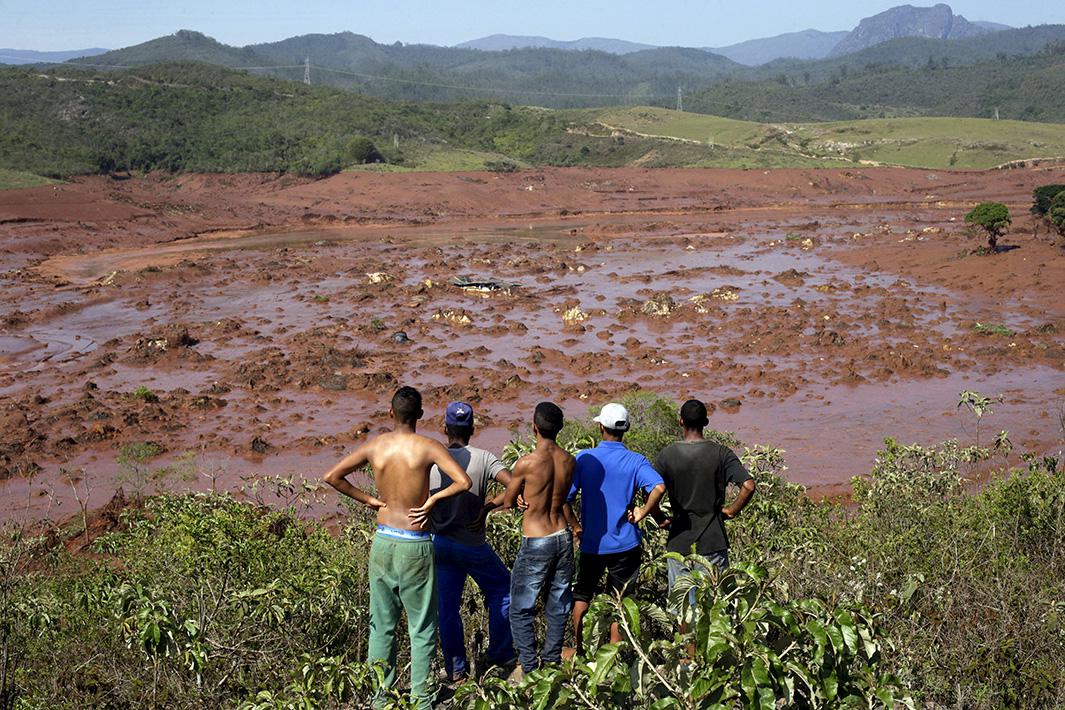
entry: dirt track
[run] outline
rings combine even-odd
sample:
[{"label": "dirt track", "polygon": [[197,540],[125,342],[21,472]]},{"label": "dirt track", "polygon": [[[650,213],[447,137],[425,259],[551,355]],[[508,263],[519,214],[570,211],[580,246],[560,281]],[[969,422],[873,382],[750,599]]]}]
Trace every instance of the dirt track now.
[{"label": "dirt track", "polygon": [[[474,401],[483,422],[479,443],[500,447],[540,398],[557,399],[572,417],[634,386],[718,403],[711,423],[748,441],[785,447],[794,479],[827,493],[868,468],[882,436],[926,442],[973,434],[972,422],[955,411],[962,389],[1007,395],[980,435],[1009,428],[1018,450],[1060,450],[1059,409],[1065,401],[1065,252],[1026,215],[1033,186],[1065,180],[1065,170],[958,173],[892,169],[743,171],[570,169],[495,174],[343,175],[317,182],[254,175],[86,179],[66,185],[0,193],[0,266],[4,279],[0,340],[0,519],[70,512],[74,484],[95,503],[105,502],[117,485],[183,485],[182,472],[211,471],[216,484],[236,489],[244,476],[268,472],[316,476],[343,450],[382,425],[387,397],[399,382],[424,389],[432,432],[449,398]],[[990,257],[966,256],[980,241],[965,235],[961,218],[974,202],[986,199],[1007,201],[1016,219],[1004,252]],[[471,294],[447,283],[452,276],[492,277],[520,284],[507,292]],[[123,446],[154,441],[166,451],[150,464],[115,463]],[[1007,326],[1013,336],[978,334],[975,323]],[[150,389],[159,401],[130,396],[139,385]],[[171,463],[169,476],[147,483],[153,473]]]}]

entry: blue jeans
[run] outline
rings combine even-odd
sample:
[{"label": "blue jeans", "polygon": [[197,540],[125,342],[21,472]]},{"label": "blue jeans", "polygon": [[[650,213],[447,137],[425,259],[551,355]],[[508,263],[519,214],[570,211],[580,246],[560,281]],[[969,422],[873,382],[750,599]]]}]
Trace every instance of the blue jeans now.
[{"label": "blue jeans", "polygon": [[[667,574],[669,595],[671,596],[677,579],[690,574],[690,569],[681,563],[672,559],[667,559]],[[704,556],[707,560],[716,566],[720,571],[724,572],[727,568],[729,564],[728,549],[722,551],[710,553]],[[693,587],[688,594],[689,607],[694,607],[696,602],[696,591]]]},{"label": "blue jeans", "polygon": [[[524,537],[512,570],[511,605],[510,621],[516,648],[523,671],[530,672],[538,668],[541,663],[560,663],[564,634],[573,606],[571,584],[574,568],[573,537],[571,532],[567,529],[550,536],[537,538]],[[546,621],[546,635],[542,652],[537,654],[534,628],[535,606],[540,595],[545,589],[546,595],[544,606]]]},{"label": "blue jeans", "polygon": [[486,656],[489,663],[506,664],[514,658],[513,642],[509,620],[511,574],[489,544],[466,545],[437,534],[433,540],[434,544],[438,592],[440,641],[446,673],[452,678],[465,676],[469,670],[460,605],[467,576],[472,577],[483,593],[488,612],[489,642]]}]

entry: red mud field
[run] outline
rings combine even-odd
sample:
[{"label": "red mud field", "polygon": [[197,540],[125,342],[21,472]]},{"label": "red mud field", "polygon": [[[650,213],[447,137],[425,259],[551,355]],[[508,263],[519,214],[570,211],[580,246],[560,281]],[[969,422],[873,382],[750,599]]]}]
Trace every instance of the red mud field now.
[{"label": "red mud field", "polygon": [[[542,398],[557,400],[572,418],[634,387],[713,402],[712,427],[735,431],[742,440],[785,448],[791,478],[825,495],[841,491],[851,476],[867,472],[884,435],[924,443],[974,435],[973,419],[957,410],[958,394],[966,388],[1006,398],[981,424],[983,441],[1007,428],[1018,451],[1058,452],[1065,399],[1065,251],[1027,215],[1034,186],[1065,181],[1065,168],[975,173],[896,169],[743,171],[737,170],[550,169],[507,174],[345,174],[318,182],[258,175],[80,179],[71,184],[0,193],[0,522],[68,516],[81,502],[101,506],[115,492],[215,486],[254,495],[252,477],[274,474],[314,479],[360,439],[384,426],[388,398],[399,383],[416,385],[426,396],[427,432],[437,432],[447,400],[473,401],[482,427],[475,442],[498,450]],[[983,240],[965,234],[962,216],[981,199],[1005,201],[1016,219],[997,256],[971,255]],[[448,281],[460,276],[518,284],[488,293],[467,292]],[[159,455],[147,462],[127,461],[132,445],[151,441]],[[1013,335],[978,333],[975,323],[1004,325]]]}]

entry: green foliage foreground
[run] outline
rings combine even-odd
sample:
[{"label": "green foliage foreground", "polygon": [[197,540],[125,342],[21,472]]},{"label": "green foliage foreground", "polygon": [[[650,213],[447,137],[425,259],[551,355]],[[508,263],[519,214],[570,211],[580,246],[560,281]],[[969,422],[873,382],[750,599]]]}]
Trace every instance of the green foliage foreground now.
[{"label": "green foliage foreground", "polygon": [[[1006,452],[1003,434],[996,441],[999,451],[949,442],[931,448],[888,441],[869,476],[856,480],[853,505],[818,504],[782,477],[782,451],[762,447],[746,448],[727,435],[714,433],[734,445],[759,482],[759,494],[731,528],[734,566],[722,576],[698,558],[689,559],[697,603],[686,609],[684,587],[667,600],[662,535],[651,531],[636,598],[622,602],[603,596],[594,602],[586,628],[588,655],[562,667],[540,669],[515,688],[491,675],[459,687],[450,703],[455,707],[569,707],[628,708],[957,706],[962,707],[1061,707],[1065,702],[1065,476],[1055,459],[1030,460],[1027,468],[1004,471],[975,494],[963,482],[976,463]],[[40,535],[8,530],[0,550],[0,706],[27,708],[138,707],[365,707],[380,675],[365,660],[368,616],[367,555],[374,524],[366,510],[354,510],[337,535],[295,514],[240,502],[226,494],[159,495],[124,508],[84,553],[70,554],[55,530]],[[674,406],[638,394],[633,443],[650,455],[673,436]],[[521,535],[517,515],[502,513],[490,517],[489,536],[506,562],[512,562]],[[487,616],[472,583],[463,608],[473,658],[487,635]],[[590,429],[577,422],[563,436],[570,446],[595,443]],[[606,645],[605,628],[618,619],[625,641]],[[685,632],[676,624],[678,612],[690,622]]]}]

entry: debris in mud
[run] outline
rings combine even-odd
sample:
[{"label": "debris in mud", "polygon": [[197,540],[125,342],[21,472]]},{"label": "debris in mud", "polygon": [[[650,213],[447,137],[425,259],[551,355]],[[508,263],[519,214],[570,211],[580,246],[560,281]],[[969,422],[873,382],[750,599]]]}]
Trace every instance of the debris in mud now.
[{"label": "debris in mud", "polygon": [[846,344],[845,338],[837,332],[832,330],[821,330],[817,332],[817,341],[819,345],[826,346],[842,346]]},{"label": "debris in mud", "polygon": [[502,281],[497,279],[477,279],[461,276],[463,277],[454,277],[449,280],[450,284],[458,287],[466,293],[481,295],[486,297],[494,293],[499,293],[503,295],[511,295],[512,289],[519,287],[518,283]]},{"label": "debris in mud", "polygon": [[727,410],[733,410],[739,408],[742,404],[742,400],[738,397],[730,397],[722,400],[720,402],[721,407]]},{"label": "debris in mud", "polygon": [[364,373],[355,377],[358,383],[359,388],[368,390],[380,393],[393,391],[398,384],[395,376],[390,373],[384,372],[376,372],[372,373]]},{"label": "debris in mud", "polygon": [[733,286],[724,286],[713,289],[709,297],[719,300],[729,302],[737,301],[739,298],[739,294],[740,288]]},{"label": "debris in mud", "polygon": [[368,272],[366,275],[370,284],[381,284],[393,280],[393,276],[386,272]]},{"label": "debris in mud", "polygon": [[253,438],[249,444],[249,449],[255,453],[260,454],[266,454],[273,446],[261,437],[257,436]]},{"label": "debris in mud", "polygon": [[189,404],[189,408],[199,410],[210,410],[222,408],[228,404],[226,400],[206,395],[201,395],[194,398]]},{"label": "debris in mud", "polygon": [[567,309],[562,312],[562,321],[568,325],[580,323],[588,319],[588,314],[581,309],[578,304]]},{"label": "debris in mud", "polygon": [[793,268],[777,274],[771,278],[780,283],[789,286],[801,286],[805,284],[805,279],[811,275],[807,272],[797,270]]},{"label": "debris in mud", "polygon": [[707,306],[707,302],[712,296],[705,294],[697,294],[692,296],[688,299],[697,313],[704,314],[709,313],[711,309]]},{"label": "debris in mud", "polygon": [[465,309],[444,309],[432,315],[432,320],[447,322],[456,325],[464,326],[472,324],[472,319],[469,314]]},{"label": "debris in mud", "polygon": [[335,372],[322,378],[318,383],[319,387],[325,390],[334,391],[343,391],[347,389],[349,377],[341,373]]},{"label": "debris in mud", "polygon": [[677,310],[678,306],[674,300],[669,295],[659,294],[648,300],[642,306],[640,311],[644,314],[659,317],[666,316]]},{"label": "debris in mud", "polygon": [[399,344],[407,344],[412,342],[405,331],[398,331],[393,333],[391,337],[392,342]]},{"label": "debris in mud", "polygon": [[0,413],[0,480],[22,475],[35,469],[36,465],[24,458],[31,448],[45,438],[33,429],[29,420],[24,412],[15,410]]},{"label": "debris in mud", "polygon": [[[181,353],[197,345],[199,340],[191,336],[187,326],[178,324],[168,324],[152,330],[145,336],[137,339],[129,351],[129,361],[148,361],[170,352]],[[209,359],[208,356],[196,353],[188,353],[199,359]]]}]

